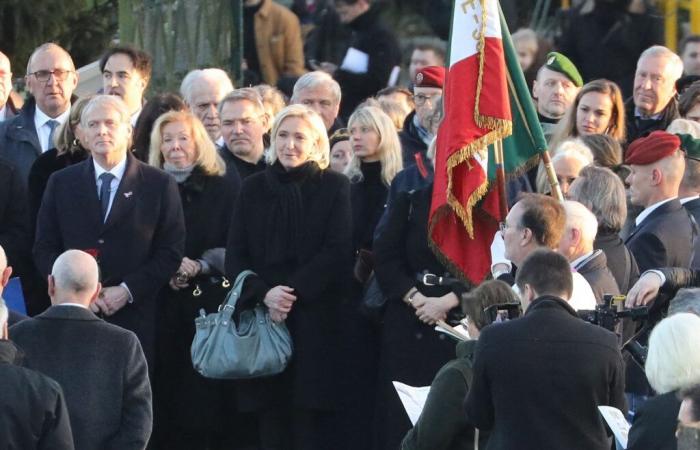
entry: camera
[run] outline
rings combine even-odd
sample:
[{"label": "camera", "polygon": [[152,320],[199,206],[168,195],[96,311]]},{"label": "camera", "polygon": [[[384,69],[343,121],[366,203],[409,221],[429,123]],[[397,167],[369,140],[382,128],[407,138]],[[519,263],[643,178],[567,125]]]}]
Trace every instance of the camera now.
[{"label": "camera", "polygon": [[588,322],[602,327],[610,331],[616,332],[616,327],[620,320],[626,318],[636,322],[647,319],[649,315],[649,311],[647,307],[641,307],[625,309],[624,304],[626,299],[626,295],[618,295],[604,294],[602,304],[597,305],[595,310],[582,310],[578,311],[579,317]]}]

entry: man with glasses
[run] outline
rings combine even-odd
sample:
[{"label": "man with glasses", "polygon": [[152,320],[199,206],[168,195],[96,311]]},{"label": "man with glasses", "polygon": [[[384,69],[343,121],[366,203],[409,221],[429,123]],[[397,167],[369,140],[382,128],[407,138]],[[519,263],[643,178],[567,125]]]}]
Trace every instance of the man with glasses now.
[{"label": "man with glasses", "polygon": [[403,130],[398,133],[401,142],[403,154],[403,166],[407,167],[415,163],[417,154],[424,158],[429,144],[433,137],[431,130],[431,121],[437,102],[441,99],[442,95],[445,76],[445,68],[438,66],[430,66],[422,69],[417,72],[414,80],[413,97],[415,104],[415,110],[408,115],[405,120]]},{"label": "man with glasses", "polygon": [[32,97],[26,102],[19,115],[3,123],[0,129],[0,157],[4,158],[17,170],[24,188],[26,188],[29,171],[35,159],[42,153],[54,147],[53,138],[58,134],[60,126],[68,120],[72,94],[77,85],[78,77],[71,57],[67,51],[54,43],[46,43],[38,47],[29,58],[25,80]]}]

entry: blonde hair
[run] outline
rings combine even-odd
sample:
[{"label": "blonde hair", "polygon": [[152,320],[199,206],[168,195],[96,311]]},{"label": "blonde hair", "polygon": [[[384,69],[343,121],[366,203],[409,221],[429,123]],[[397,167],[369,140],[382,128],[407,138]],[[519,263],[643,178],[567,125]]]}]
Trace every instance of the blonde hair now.
[{"label": "blonde hair", "polygon": [[54,143],[57,150],[57,155],[67,154],[72,154],[76,152],[83,151],[83,148],[77,139],[74,129],[80,125],[81,116],[85,107],[93,97],[93,95],[87,95],[80,98],[71,105],[69,118],[59,129],[54,138]]},{"label": "blonde hair", "polygon": [[149,165],[160,168],[163,167],[164,159],[161,149],[163,128],[170,123],[179,122],[183,122],[189,126],[193,139],[196,152],[196,158],[193,165],[201,167],[205,174],[219,176],[225,174],[226,170],[226,165],[217,151],[214,144],[209,137],[202,123],[189,111],[170,111],[163,114],[156,120],[151,133],[151,142],[148,157],[148,161]]},{"label": "blonde hair", "polygon": [[[401,146],[396,129],[390,117],[383,111],[379,108],[374,106],[367,106],[356,109],[349,118],[348,125],[348,130],[356,123],[362,126],[367,126],[373,129],[379,135],[379,141],[377,150],[381,166],[381,174],[383,183],[388,186],[399,171],[403,169],[402,152]],[[362,175],[360,169],[360,159],[354,155],[345,172],[350,179],[356,182],[362,179]]]},{"label": "blonde hair", "polygon": [[402,130],[406,118],[411,112],[405,105],[396,101],[391,100],[387,99],[380,99],[379,102],[379,107],[389,116],[393,123],[396,130]]},{"label": "blonde hair", "polygon": [[321,169],[325,169],[329,166],[330,160],[330,151],[327,133],[325,125],[320,115],[305,105],[298,104],[294,104],[286,107],[281,110],[274,119],[271,131],[271,139],[270,148],[266,155],[266,162],[271,165],[277,160],[276,141],[276,136],[279,128],[285,119],[295,117],[302,119],[308,124],[312,131],[312,139],[315,144],[315,151],[309,154],[308,161],[315,161]]},{"label": "blonde hair", "polygon": [[659,395],[679,389],[683,389],[700,383],[700,352],[696,351],[700,343],[700,317],[690,313],[679,313],[668,317],[657,324],[650,336],[647,360],[645,366],[645,371],[650,384]]}]

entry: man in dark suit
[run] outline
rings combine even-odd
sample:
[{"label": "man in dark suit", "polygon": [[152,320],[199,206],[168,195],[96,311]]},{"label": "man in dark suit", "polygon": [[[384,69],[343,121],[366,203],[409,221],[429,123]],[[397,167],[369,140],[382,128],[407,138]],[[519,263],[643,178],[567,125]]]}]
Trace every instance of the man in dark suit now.
[{"label": "man in dark suit", "polygon": [[605,294],[618,295],[620,291],[611,271],[607,268],[607,259],[603,250],[594,250],[594,243],[598,228],[598,222],[594,214],[582,204],[576,201],[568,200],[563,203],[566,214],[566,224],[564,232],[560,241],[558,251],[570,261],[572,269],[581,274],[589,284],[594,294],[598,304],[602,303]]},{"label": "man in dark suit", "polygon": [[70,112],[71,96],[78,82],[78,77],[71,56],[61,47],[52,43],[46,43],[35,49],[29,59],[26,81],[27,87],[32,96],[24,105],[19,115],[3,123],[0,129],[0,157],[7,159],[18,172],[24,189],[26,187],[29,171],[36,158],[42,153],[54,147],[53,137],[67,120]]},{"label": "man in dark suit", "polygon": [[[68,412],[61,387],[55,381],[44,375],[21,366],[22,352],[8,338],[8,310],[3,300],[0,298],[0,380],[2,380],[2,395],[0,395],[0,431],[0,444],[2,448],[30,450],[73,450],[74,447]],[[4,257],[0,248],[0,263]]]},{"label": "man in dark suit", "polygon": [[18,274],[22,276],[26,273],[31,262],[31,248],[26,196],[21,178],[18,171],[7,162],[0,158],[0,244],[5,250],[9,259],[15,267],[20,269]]},{"label": "man in dark suit", "polygon": [[141,450],[146,448],[152,426],[151,391],[146,360],[137,338],[132,332],[102,321],[88,309],[97,301],[101,288],[98,278],[98,266],[93,257],[79,250],[69,250],[58,257],[48,278],[49,290],[52,306],[42,314],[13,326],[11,330],[13,339],[25,354],[25,365],[55,379],[62,387],[66,397],[76,450]]},{"label": "man in dark suit", "polygon": [[103,314],[108,321],[132,331],[138,336],[148,360],[152,361],[155,319],[155,299],[159,291],[178,269],[183,256],[185,231],[181,202],[175,180],[163,172],[140,162],[127,151],[131,134],[130,115],[122,100],[114,96],[101,95],[93,98],[83,110],[81,125],[84,131],[83,141],[92,154],[91,158],[56,173],[49,180],[38,216],[33,258],[40,272],[47,275],[59,254],[70,248],[81,249],[95,256],[99,264],[103,287],[98,298],[91,306],[93,312]]},{"label": "man in dark suit", "polygon": [[679,201],[693,217],[696,223],[700,225],[700,139],[694,139],[691,135],[685,134],[680,134],[681,144],[681,148],[685,153],[685,168],[679,189]]},{"label": "man in dark suit", "polygon": [[477,345],[472,383],[465,405],[468,420],[479,429],[491,430],[488,449],[571,449],[608,450],[610,446],[603,421],[597,409],[598,405],[610,405],[625,411],[623,363],[615,334],[580,319],[568,303],[573,287],[570,265],[564,257],[549,250],[539,249],[530,254],[519,269],[516,280],[525,312],[523,318],[484,328],[481,332]]},{"label": "man in dark suit", "polygon": [[645,208],[635,219],[635,227],[625,240],[625,244],[635,257],[641,272],[651,269],[663,267],[691,267],[698,231],[697,226],[678,200],[679,187],[683,176],[685,165],[683,154],[680,150],[680,138],[664,131],[655,131],[646,137],[637,139],[628,148],[625,161],[632,168],[628,178],[630,202]]}]

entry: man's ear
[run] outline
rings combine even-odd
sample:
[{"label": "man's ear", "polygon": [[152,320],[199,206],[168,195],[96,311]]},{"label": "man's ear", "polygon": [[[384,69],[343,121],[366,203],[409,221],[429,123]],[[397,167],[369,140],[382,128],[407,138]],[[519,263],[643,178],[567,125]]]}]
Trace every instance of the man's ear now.
[{"label": "man's ear", "polygon": [[0,276],[0,287],[4,288],[5,287],[6,287],[12,274],[13,270],[11,266],[7,266],[2,272]]},{"label": "man's ear", "polygon": [[571,234],[571,241],[574,246],[578,246],[581,240],[581,230],[574,228],[573,228],[569,231]]},{"label": "man's ear", "polygon": [[98,297],[102,289],[102,287],[101,283],[98,282],[95,291],[90,298],[90,302],[89,303],[90,305],[93,304]]},{"label": "man's ear", "polygon": [[535,101],[538,97],[538,83],[536,78],[534,81],[533,79],[532,92],[532,96]]},{"label": "man's ear", "polygon": [[54,275],[49,274],[47,279],[48,285],[48,294],[50,298],[53,298],[55,294],[55,280],[53,276]]},{"label": "man's ear", "polygon": [[660,185],[663,180],[663,175],[662,171],[658,168],[653,168],[651,174],[651,184],[654,186]]}]

